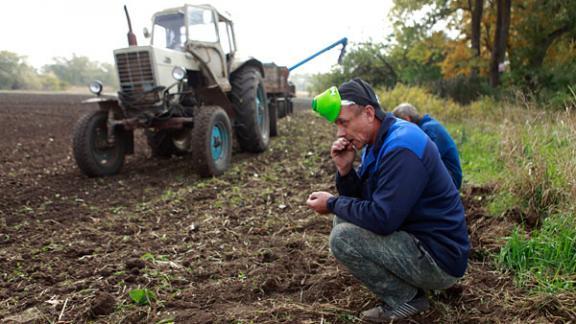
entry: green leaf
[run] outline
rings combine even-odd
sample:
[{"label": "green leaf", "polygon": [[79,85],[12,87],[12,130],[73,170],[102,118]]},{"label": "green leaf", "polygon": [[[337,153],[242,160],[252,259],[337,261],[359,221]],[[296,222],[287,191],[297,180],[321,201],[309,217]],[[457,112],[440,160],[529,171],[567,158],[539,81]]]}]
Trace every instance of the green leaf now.
[{"label": "green leaf", "polygon": [[140,258],[141,260],[146,261],[150,261],[154,262],[155,260],[155,256],[153,254],[146,252],[148,253],[143,254]]},{"label": "green leaf", "polygon": [[129,290],[129,295],[133,302],[139,305],[149,305],[152,301],[156,300],[156,298],[155,294],[151,291],[147,289],[134,289],[130,291]]}]

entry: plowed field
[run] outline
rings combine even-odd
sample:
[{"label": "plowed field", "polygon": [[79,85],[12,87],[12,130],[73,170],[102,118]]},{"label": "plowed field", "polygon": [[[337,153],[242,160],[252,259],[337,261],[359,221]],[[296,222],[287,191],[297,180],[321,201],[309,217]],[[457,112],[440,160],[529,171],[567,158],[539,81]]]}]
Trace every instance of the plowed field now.
[{"label": "plowed field", "polygon": [[[121,174],[112,177],[87,179],[76,167],[71,151],[71,134],[74,123],[82,113],[97,107],[80,105],[83,96],[1,93],[0,98],[0,322],[61,323],[95,322],[100,323],[218,323],[222,322],[291,323],[356,323],[359,312],[376,304],[377,300],[341,267],[329,253],[327,243],[332,218],[314,214],[305,207],[306,196],[313,190],[335,191],[333,183],[334,168],[329,158],[328,150],[334,133],[331,127],[300,107],[295,114],[279,121],[279,136],[273,139],[269,151],[259,155],[234,153],[231,169],[221,178],[200,179],[192,172],[186,157],[152,159],[141,133],[137,134],[135,155],[129,156]],[[510,233],[513,222],[487,215],[482,206],[491,189],[465,186],[463,193],[473,247],[468,273],[460,283],[447,291],[429,292],[432,309],[406,322],[412,323],[541,322],[568,322],[570,314],[563,312],[561,296],[546,299],[530,298],[526,292],[514,287],[510,274],[499,272],[489,256],[500,248],[502,237]],[[155,295],[148,305],[136,305],[129,296],[129,291],[146,288]]]}]

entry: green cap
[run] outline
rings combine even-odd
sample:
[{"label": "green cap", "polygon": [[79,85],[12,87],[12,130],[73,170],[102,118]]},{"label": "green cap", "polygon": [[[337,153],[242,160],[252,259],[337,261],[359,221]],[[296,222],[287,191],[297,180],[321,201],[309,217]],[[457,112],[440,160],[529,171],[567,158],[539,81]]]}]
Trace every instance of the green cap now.
[{"label": "green cap", "polygon": [[326,118],[330,122],[335,122],[340,112],[342,103],[340,95],[338,91],[337,87],[333,86],[328,89],[322,93],[314,97],[312,103],[312,107],[315,112],[319,113],[322,117]]}]

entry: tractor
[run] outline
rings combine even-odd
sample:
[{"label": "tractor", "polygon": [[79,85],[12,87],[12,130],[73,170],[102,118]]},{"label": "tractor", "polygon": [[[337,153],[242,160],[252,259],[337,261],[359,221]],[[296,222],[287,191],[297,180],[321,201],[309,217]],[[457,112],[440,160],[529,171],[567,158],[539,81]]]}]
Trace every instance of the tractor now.
[{"label": "tractor", "polygon": [[218,11],[212,5],[186,5],[181,7],[164,10],[153,15],[151,33],[146,28],[143,35],[150,39],[150,45],[138,46],[127,10],[124,6],[129,27],[128,38],[129,47],[113,51],[119,80],[119,90],[116,96],[102,95],[103,84],[97,81],[92,82],[89,87],[96,96],[83,102],[98,105],[99,109],[85,114],[76,123],[73,136],[73,155],[80,170],[87,176],[97,177],[117,174],[122,168],[126,155],[134,153],[134,131],[142,128],[153,156],[164,157],[183,155],[190,156],[192,166],[200,176],[206,177],[222,175],[229,167],[235,138],[243,151],[258,153],[265,151],[270,143],[270,111],[264,81],[264,65],[257,59],[250,57],[241,57],[237,51],[233,23],[229,16]]}]

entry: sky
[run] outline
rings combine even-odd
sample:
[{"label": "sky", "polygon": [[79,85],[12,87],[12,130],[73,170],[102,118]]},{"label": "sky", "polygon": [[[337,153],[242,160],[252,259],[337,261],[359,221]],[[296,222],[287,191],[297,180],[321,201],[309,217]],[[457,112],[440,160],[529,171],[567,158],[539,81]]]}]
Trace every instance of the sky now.
[{"label": "sky", "polygon": [[[139,45],[148,45],[149,39],[144,39],[142,29],[147,26],[150,31],[152,14],[163,9],[181,6],[185,3],[194,4],[210,3],[220,11],[229,13],[233,20],[239,50],[243,55],[252,56],[266,63],[271,62],[289,67],[344,37],[354,44],[369,41],[381,41],[393,30],[387,16],[393,1],[356,0],[352,1],[333,0],[329,1],[295,0],[216,0],[212,1],[136,0],[101,0],[97,1],[79,0],[21,0],[17,1],[3,1],[0,5],[0,51],[7,50],[27,57],[27,63],[37,68],[52,63],[54,57],[86,56],[95,61],[113,63],[113,49],[127,47],[127,26],[123,5],[127,5]],[[291,73],[326,73],[337,61],[340,45],[296,69]]]}]

